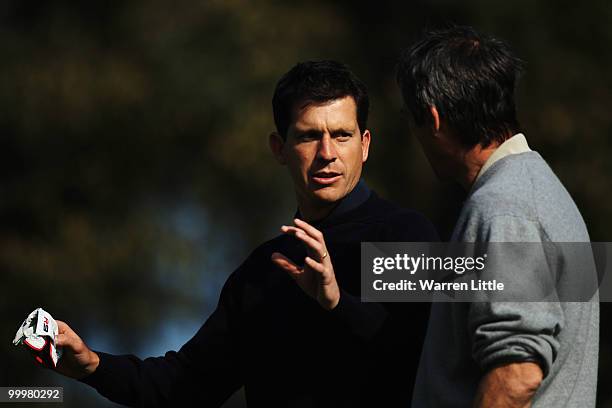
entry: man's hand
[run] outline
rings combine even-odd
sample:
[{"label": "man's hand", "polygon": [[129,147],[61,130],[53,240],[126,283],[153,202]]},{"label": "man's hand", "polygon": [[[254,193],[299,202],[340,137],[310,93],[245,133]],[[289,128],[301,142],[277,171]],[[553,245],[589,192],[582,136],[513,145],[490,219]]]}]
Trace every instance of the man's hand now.
[{"label": "man's hand", "polygon": [[489,371],[481,381],[478,389],[477,396],[474,403],[474,408],[529,408],[533,397],[540,385],[543,378],[543,373],[539,366],[534,363],[513,363],[498,367]]},{"label": "man's hand", "polygon": [[99,358],[97,354],[88,348],[81,338],[64,322],[58,320],[58,335],[56,341],[57,347],[63,347],[63,353],[56,368],[56,371],[68,377],[79,379],[83,378],[94,372],[98,366],[99,362]]},{"label": "man's hand", "polygon": [[330,310],[336,307],[340,298],[340,292],[330,257],[327,251],[323,235],[320,231],[300,219],[294,219],[294,226],[282,226],[281,231],[288,234],[292,234],[306,245],[307,253],[303,267],[297,265],[285,256],[276,252],[272,254],[271,259],[275,264],[287,272],[293,277],[302,290],[317,301],[325,310]]}]

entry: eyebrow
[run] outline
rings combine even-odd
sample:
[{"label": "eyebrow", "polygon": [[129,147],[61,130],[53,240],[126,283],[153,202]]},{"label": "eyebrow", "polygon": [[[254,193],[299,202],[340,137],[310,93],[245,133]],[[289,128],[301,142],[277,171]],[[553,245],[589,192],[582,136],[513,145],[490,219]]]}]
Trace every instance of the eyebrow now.
[{"label": "eyebrow", "polygon": [[[300,136],[318,136],[318,137],[322,136],[324,132],[320,130],[316,129],[306,129],[302,130],[296,129],[295,133]],[[341,127],[340,128],[332,129],[330,133],[333,135],[342,134],[348,134],[352,135],[356,129],[352,129]]]},{"label": "eyebrow", "polygon": [[351,130],[344,128],[339,128],[331,131],[331,134],[334,135],[341,134],[345,134],[352,135],[355,131],[355,129],[351,129]]},{"label": "eyebrow", "polygon": [[296,129],[295,133],[297,137],[321,137],[323,134],[323,132],[319,130],[312,129],[304,130],[298,130]]}]

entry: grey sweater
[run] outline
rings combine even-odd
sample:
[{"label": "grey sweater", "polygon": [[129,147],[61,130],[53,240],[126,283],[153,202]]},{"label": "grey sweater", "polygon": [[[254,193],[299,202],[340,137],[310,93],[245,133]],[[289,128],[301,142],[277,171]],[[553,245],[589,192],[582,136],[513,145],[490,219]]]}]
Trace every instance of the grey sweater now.
[{"label": "grey sweater", "polygon": [[[479,382],[487,370],[496,365],[511,362],[537,361],[543,369],[545,377],[533,401],[533,407],[595,407],[598,355],[599,319],[598,298],[596,294],[589,302],[507,302],[433,303],[428,330],[414,390],[413,407],[471,407]],[[452,240],[466,242],[589,242],[589,236],[585,224],[571,197],[547,164],[538,153],[531,151],[504,157],[493,164],[475,183],[458,219]],[[571,262],[561,259],[553,265],[564,270],[562,275],[572,276]]]}]

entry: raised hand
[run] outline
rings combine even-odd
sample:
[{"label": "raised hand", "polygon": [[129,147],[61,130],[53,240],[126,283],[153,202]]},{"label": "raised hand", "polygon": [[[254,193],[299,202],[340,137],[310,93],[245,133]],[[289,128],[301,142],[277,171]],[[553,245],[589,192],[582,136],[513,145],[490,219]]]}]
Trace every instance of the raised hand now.
[{"label": "raised hand", "polygon": [[326,247],[323,235],[319,230],[299,219],[294,219],[294,226],[282,226],[280,231],[294,236],[305,244],[307,251],[303,266],[297,265],[285,256],[277,252],[272,254],[271,261],[291,275],[303,291],[316,300],[323,308],[330,310],[336,307],[340,299],[340,293],[331,260]]}]

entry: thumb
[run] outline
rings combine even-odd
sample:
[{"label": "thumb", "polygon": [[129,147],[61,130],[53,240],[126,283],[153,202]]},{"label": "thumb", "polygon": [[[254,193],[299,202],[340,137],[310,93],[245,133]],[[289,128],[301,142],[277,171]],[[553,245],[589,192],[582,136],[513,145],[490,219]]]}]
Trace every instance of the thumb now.
[{"label": "thumb", "polygon": [[60,321],[57,321],[58,327],[58,334],[55,339],[56,339],[56,346],[70,349],[76,353],[80,352],[82,347],[82,341],[78,335],[64,322]]},{"label": "thumb", "polygon": [[271,255],[271,259],[273,263],[291,275],[292,277],[297,278],[304,273],[303,268],[298,267],[297,265],[284,255],[277,252],[275,252]]},{"label": "thumb", "polygon": [[69,336],[63,333],[61,333],[56,336],[56,346],[60,347],[64,347],[69,346],[71,342]]}]

